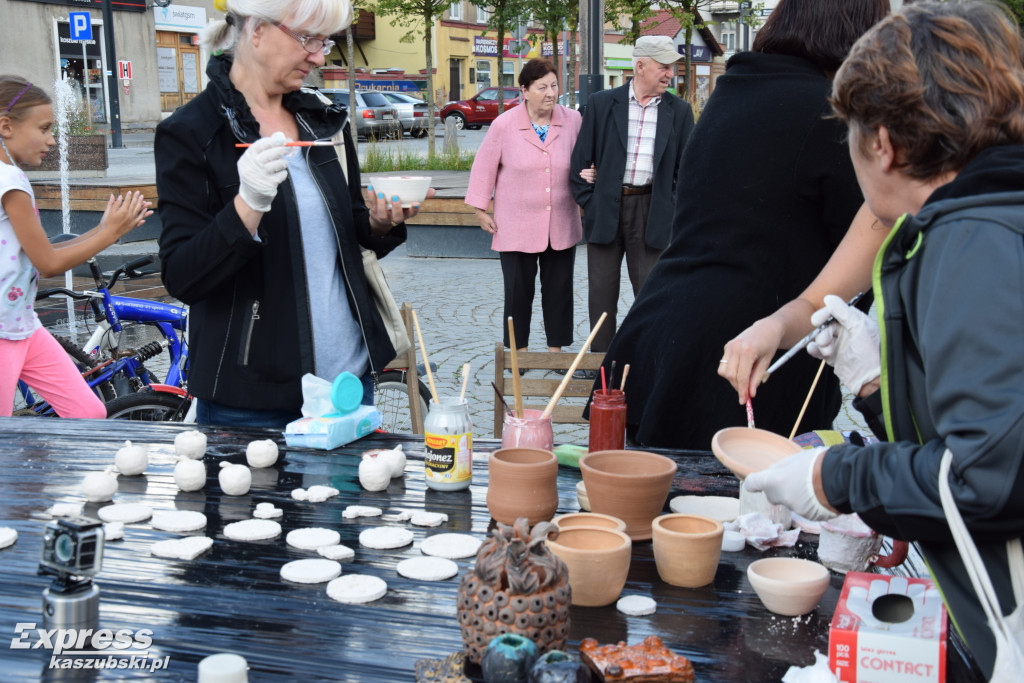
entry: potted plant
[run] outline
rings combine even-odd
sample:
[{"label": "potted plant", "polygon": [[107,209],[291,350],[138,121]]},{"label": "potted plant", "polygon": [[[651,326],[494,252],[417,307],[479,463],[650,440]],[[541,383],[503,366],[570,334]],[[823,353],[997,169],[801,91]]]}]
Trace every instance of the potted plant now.
[{"label": "potted plant", "polygon": [[[77,96],[68,113],[67,129],[68,133],[68,171],[105,171],[108,165],[106,136],[102,130],[97,129],[90,119],[90,112],[85,99]],[[43,171],[58,171],[60,167],[60,139],[63,132],[55,125],[54,134],[58,144],[44,159],[42,165],[34,170]]]}]

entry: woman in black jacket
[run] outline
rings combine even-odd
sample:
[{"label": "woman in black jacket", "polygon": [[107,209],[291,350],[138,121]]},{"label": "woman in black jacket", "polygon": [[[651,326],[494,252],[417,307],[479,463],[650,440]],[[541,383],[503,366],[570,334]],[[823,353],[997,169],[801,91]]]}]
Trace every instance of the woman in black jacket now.
[{"label": "woman in black jacket", "polygon": [[[368,203],[361,196],[358,163],[344,110],[302,84],[312,69],[321,66],[333,43],[326,39],[349,24],[353,12],[349,0],[228,0],[226,18],[206,30],[203,41],[213,52],[207,71],[210,82],[205,91],[158,126],[155,144],[159,209],[163,230],[160,239],[163,279],[168,292],[190,306],[190,390],[199,400],[197,421],[206,424],[254,425],[279,428],[300,416],[302,374],[312,373],[329,380],[346,370],[364,379],[364,403],[372,403],[372,380],[395,355],[383,322],[370,297],[362,265],[360,247],[372,249],[380,258],[405,241],[405,220],[419,208],[404,209],[390,197],[368,193]],[[333,147],[285,147],[285,141],[326,139],[343,135],[348,180]]]},{"label": "woman in black jacket", "polygon": [[[888,0],[782,0],[758,34],[752,50],[732,56],[686,145],[680,167],[672,240],[637,297],[606,353],[605,364],[631,365],[627,388],[627,432],[633,441],[644,446],[708,449],[714,433],[725,426],[746,425],[746,412],[731,388],[716,375],[723,345],[753,321],[768,314],[800,293],[829,259],[863,202],[844,143],[841,123],[827,118],[831,76],[856,39],[888,12]],[[753,406],[758,427],[788,434],[818,367],[815,360],[796,359],[760,390]],[[838,383],[831,374],[820,382],[804,419],[806,428],[829,427],[841,404]]]}]

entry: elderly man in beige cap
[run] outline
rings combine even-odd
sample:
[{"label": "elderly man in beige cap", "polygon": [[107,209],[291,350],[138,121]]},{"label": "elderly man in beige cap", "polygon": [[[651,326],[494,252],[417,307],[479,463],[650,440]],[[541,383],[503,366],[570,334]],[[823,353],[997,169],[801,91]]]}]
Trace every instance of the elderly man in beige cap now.
[{"label": "elderly man in beige cap", "polygon": [[642,36],[633,47],[634,77],[625,85],[590,96],[571,161],[570,184],[575,200],[584,209],[583,226],[588,245],[589,313],[592,327],[604,311],[609,315],[590,347],[596,352],[606,352],[615,331],[622,259],[625,255],[630,282],[636,295],[669,240],[674,212],[675,187],[682,151],[695,122],[689,104],[666,91],[676,73],[676,62],[682,58],[671,39],[664,36]]}]

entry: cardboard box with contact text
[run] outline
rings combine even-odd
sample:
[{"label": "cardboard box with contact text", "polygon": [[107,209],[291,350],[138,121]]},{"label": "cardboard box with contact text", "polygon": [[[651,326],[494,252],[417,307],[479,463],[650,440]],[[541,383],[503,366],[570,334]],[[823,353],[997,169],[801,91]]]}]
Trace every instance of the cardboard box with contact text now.
[{"label": "cardboard box with contact text", "polygon": [[829,639],[829,666],[842,683],[943,683],[945,679],[947,636],[947,614],[938,589],[930,579],[911,578],[850,571],[847,575],[831,624]]}]

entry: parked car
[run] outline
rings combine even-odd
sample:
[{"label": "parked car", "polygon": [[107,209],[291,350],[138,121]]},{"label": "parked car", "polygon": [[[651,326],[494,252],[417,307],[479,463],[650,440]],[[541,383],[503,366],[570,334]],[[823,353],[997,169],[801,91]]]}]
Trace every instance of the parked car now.
[{"label": "parked car", "polygon": [[[355,126],[355,135],[370,140],[386,137],[401,137],[401,127],[397,110],[381,92],[368,90],[356,90],[356,113],[351,118]],[[347,108],[349,104],[349,89],[322,89],[321,92],[331,98],[334,102]]]},{"label": "parked car", "polygon": [[[558,103],[563,106],[568,107],[570,106],[570,96],[568,92],[565,92],[558,96]],[[576,90],[574,99],[575,103],[575,109],[579,111],[580,105],[580,95],[578,90]]]},{"label": "parked car", "polygon": [[412,138],[427,136],[428,105],[421,99],[403,93],[382,91],[383,96],[397,109],[402,132],[408,132]]},{"label": "parked car", "polygon": [[[498,115],[498,97],[499,89],[495,87],[488,87],[469,99],[447,103],[440,113],[442,120],[453,118],[458,129],[479,129],[482,125],[491,123]],[[504,87],[504,103],[506,111],[520,103],[520,89],[513,87]]]}]

